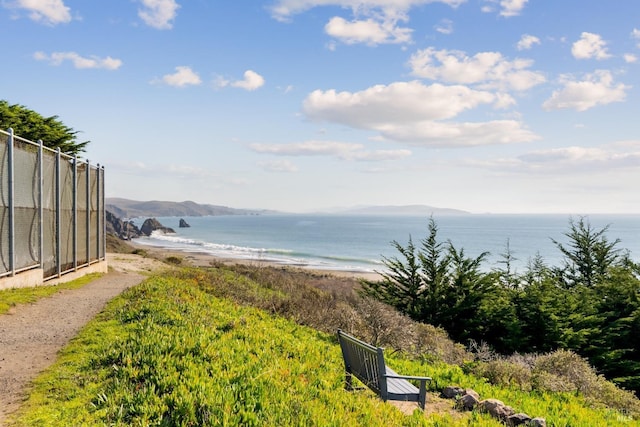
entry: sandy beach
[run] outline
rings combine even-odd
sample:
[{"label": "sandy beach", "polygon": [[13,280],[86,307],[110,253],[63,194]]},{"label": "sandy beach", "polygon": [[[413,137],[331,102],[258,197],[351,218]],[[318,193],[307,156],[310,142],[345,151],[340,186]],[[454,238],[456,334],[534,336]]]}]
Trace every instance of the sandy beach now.
[{"label": "sandy beach", "polygon": [[145,251],[150,257],[163,260],[169,257],[176,257],[182,259],[186,265],[198,267],[209,267],[220,263],[228,265],[236,264],[258,266],[265,266],[282,268],[287,269],[297,269],[320,275],[325,275],[346,278],[372,280],[381,280],[381,275],[375,272],[370,272],[324,269],[320,270],[306,267],[303,265],[294,266],[270,261],[227,258],[219,257],[208,253],[200,252],[190,252],[155,246],[138,243],[135,239],[127,242],[136,249]]}]

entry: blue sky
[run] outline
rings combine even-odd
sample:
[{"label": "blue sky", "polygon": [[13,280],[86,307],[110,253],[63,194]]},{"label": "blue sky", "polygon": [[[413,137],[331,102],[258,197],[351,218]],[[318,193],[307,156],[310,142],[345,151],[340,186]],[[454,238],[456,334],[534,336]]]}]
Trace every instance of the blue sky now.
[{"label": "blue sky", "polygon": [[0,82],[0,99],[24,105],[46,116],[55,115],[91,142],[84,157],[106,167],[106,196],[146,200],[194,201],[243,208],[259,208],[301,212],[346,206],[424,204],[478,212],[523,213],[640,213],[640,5],[637,0],[560,0],[272,0],[268,1],[198,0],[0,0],[0,36],[4,42]]}]

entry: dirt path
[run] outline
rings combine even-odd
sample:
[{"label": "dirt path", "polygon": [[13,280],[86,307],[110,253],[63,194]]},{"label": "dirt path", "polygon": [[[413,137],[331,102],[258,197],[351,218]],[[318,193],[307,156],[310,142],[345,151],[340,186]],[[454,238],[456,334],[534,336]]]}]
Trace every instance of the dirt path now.
[{"label": "dirt path", "polygon": [[62,291],[33,304],[18,306],[5,315],[0,315],[0,427],[8,414],[16,410],[25,397],[30,381],[55,361],[58,351],[74,337],[84,325],[103,309],[106,303],[126,289],[140,283],[146,277],[140,273],[151,271],[163,265],[157,261],[147,259],[134,255],[107,254],[111,272],[79,289]]}]

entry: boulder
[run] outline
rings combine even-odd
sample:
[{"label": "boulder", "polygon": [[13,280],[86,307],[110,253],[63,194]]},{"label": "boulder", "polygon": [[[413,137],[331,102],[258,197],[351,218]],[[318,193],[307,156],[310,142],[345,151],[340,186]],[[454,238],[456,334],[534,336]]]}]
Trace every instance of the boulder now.
[{"label": "boulder", "polygon": [[479,403],[479,399],[475,396],[472,394],[464,394],[457,402],[456,406],[462,410],[466,410],[470,411],[474,409]]},{"label": "boulder", "polygon": [[507,425],[512,426],[517,426],[522,425],[528,423],[531,419],[531,417],[526,414],[522,413],[518,413],[508,417],[507,421]]},{"label": "boulder", "polygon": [[506,405],[500,400],[490,398],[492,399],[486,399],[480,402],[479,401],[479,405],[484,411],[488,413],[495,418],[504,422],[506,422],[509,416],[516,414],[512,407]]},{"label": "boulder", "polygon": [[187,228],[191,226],[185,221],[185,220],[181,218],[179,222],[179,227],[182,228]]},{"label": "boulder", "polygon": [[468,388],[469,389],[465,389],[463,395],[470,395],[474,397],[479,401],[480,400],[480,396],[475,390]]},{"label": "boulder", "polygon": [[463,388],[456,386],[446,386],[442,391],[442,397],[450,399],[456,398],[457,397],[463,395],[465,390]]},{"label": "boulder", "polygon": [[153,231],[160,231],[164,233],[176,233],[173,229],[164,226],[155,218],[147,218],[140,229],[143,235],[150,236]]},{"label": "boulder", "polygon": [[106,210],[105,214],[106,218],[106,230],[108,234],[111,234],[116,236],[122,240],[128,240],[139,237],[142,235],[141,231],[130,221],[123,221],[111,212]]},{"label": "boulder", "polygon": [[541,417],[536,417],[529,421],[528,426],[535,427],[545,427],[547,426],[546,421],[546,419]]}]

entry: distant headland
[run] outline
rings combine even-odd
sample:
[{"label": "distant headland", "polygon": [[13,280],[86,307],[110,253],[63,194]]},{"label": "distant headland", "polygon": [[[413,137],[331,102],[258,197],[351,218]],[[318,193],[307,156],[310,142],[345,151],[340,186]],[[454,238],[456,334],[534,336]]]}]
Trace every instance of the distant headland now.
[{"label": "distant headland", "polygon": [[[240,209],[217,205],[201,204],[191,201],[176,202],[166,201],[138,201],[121,198],[105,198],[106,209],[118,217],[123,218],[150,217],[189,217],[231,215],[257,215],[287,213],[272,210],[258,209]],[[471,212],[456,209],[436,207],[425,205],[387,205],[385,206],[362,206],[338,208],[314,212],[323,214],[360,215],[428,216],[433,215],[467,215]]]}]

